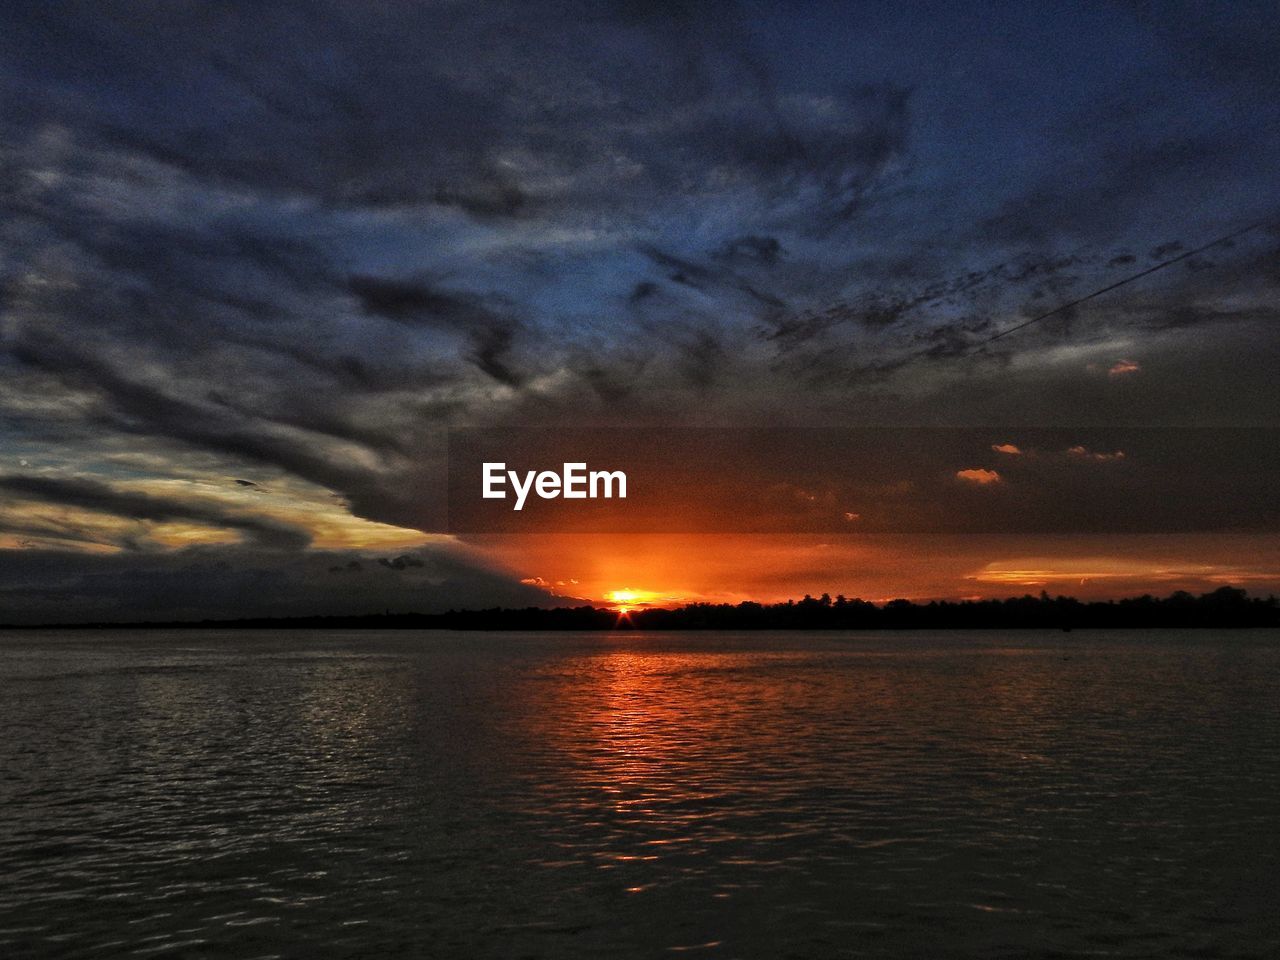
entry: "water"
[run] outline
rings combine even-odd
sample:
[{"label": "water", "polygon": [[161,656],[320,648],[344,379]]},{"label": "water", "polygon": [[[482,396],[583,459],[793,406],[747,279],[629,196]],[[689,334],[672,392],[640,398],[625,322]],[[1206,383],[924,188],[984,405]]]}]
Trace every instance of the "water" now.
[{"label": "water", "polygon": [[559,635],[191,632],[0,634],[0,957],[397,957],[1280,957],[1276,881],[1280,868],[1280,633],[802,635]]}]

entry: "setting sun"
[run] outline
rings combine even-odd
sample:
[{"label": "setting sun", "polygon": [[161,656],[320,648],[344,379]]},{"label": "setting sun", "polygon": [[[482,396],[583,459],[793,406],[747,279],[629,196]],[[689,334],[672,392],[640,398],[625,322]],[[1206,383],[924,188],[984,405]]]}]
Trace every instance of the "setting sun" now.
[{"label": "setting sun", "polygon": [[646,606],[659,599],[661,595],[652,591],[623,588],[605,593],[603,598],[621,613],[625,613],[638,606]]}]

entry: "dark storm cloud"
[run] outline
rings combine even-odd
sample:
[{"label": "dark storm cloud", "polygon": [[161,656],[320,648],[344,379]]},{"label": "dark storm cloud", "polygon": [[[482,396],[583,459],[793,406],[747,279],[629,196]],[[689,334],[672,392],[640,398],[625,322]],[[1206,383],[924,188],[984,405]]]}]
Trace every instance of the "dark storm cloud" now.
[{"label": "dark storm cloud", "polygon": [[[307,191],[336,202],[396,203],[437,196],[482,207],[509,204],[500,175],[487,161],[487,149],[500,120],[500,103],[490,95],[446,79],[424,61],[414,43],[416,36],[449,41],[448,11],[430,4],[385,11],[334,3],[178,5],[163,9],[109,1],[14,11],[9,49],[14,67],[10,79],[17,92],[42,95],[42,105],[17,111],[17,122],[35,126],[53,115],[117,148],[146,155],[190,175],[274,190]],[[413,170],[426,156],[432,159],[433,178],[414,177]]]},{"label": "dark storm cloud", "polygon": [[[103,402],[90,414],[93,425],[139,435],[165,437],[233,456],[278,466],[306,479],[347,491],[359,490],[366,472],[354,469],[339,457],[327,456],[313,439],[271,432],[271,419],[246,416],[216,394],[192,399],[179,394],[181,380],[164,378],[158,384],[136,379],[102,356],[89,356],[70,344],[51,337],[21,339],[10,348],[11,355],[21,363],[50,374],[63,383],[95,392]],[[313,417],[305,422],[311,431],[326,433],[318,424]],[[370,443],[368,434],[359,438]]]},{"label": "dark storm cloud", "polygon": [[[24,106],[9,116],[16,133],[58,122],[113,149],[144,156],[197,179],[313,196],[341,204],[441,203],[481,216],[518,216],[528,207],[572,201],[540,183],[539,171],[568,172],[605,147],[636,159],[648,185],[667,189],[687,179],[691,165],[671,152],[695,150],[704,173],[750,179],[768,195],[783,196],[802,183],[823,190],[834,214],[847,213],[905,136],[905,92],[886,84],[856,83],[817,108],[777,93],[766,60],[752,49],[745,20],[734,4],[649,6],[644,13],[595,4],[545,3],[534,17],[527,4],[353,6],[335,3],[184,5],[162,11],[109,2],[13,12],[7,48],[12,66],[6,84]],[[623,186],[610,176],[597,186],[613,191]],[[531,161],[523,178],[513,156]]]},{"label": "dark storm cloud", "polygon": [[0,476],[0,493],[65,506],[105,513],[129,519],[158,522],[187,521],[241,532],[263,546],[300,550],[311,542],[309,534],[294,526],[260,517],[247,516],[214,504],[180,500],[115,489],[105,484],[86,479],[67,479],[33,476]]},{"label": "dark storm cloud", "polygon": [[[0,293],[0,426],[14,438],[66,453],[99,439],[176,444],[219,458],[222,476],[265,465],[332,489],[368,519],[440,529],[443,430],[450,425],[623,421],[984,418],[1146,415],[1197,407],[1185,394],[1197,368],[1216,370],[1199,407],[1256,419],[1277,406],[1265,374],[1275,342],[1276,236],[1267,231],[980,350],[991,334],[1250,220],[1273,215],[1280,110],[1273,70],[1280,31],[1246,28],[1247,18],[1188,4],[1179,18],[1121,5],[1030,5],[980,18],[949,5],[792,4],[519,2],[401,4],[314,2],[151,5],[102,1],[6,7],[0,38]],[[1159,362],[1118,401],[1106,378],[1088,377],[1140,348]],[[1057,383],[1070,406],[1039,397],[1035,383]]]},{"label": "dark storm cloud", "polygon": [[[392,612],[433,611],[498,604],[518,607],[547,604],[547,594],[467,559],[441,550],[423,550],[411,556],[418,563],[399,571],[363,562],[344,553],[318,551],[291,555],[245,547],[201,547],[170,553],[81,554],[41,550],[9,551],[0,567],[0,623],[197,619],[231,619],[256,616],[347,615]],[[343,570],[340,590],[335,590],[334,567]]]},{"label": "dark storm cloud", "polygon": [[469,357],[479,369],[501,383],[514,387],[521,386],[522,377],[509,366],[508,358],[519,324],[515,319],[501,314],[473,297],[443,292],[429,285],[364,276],[350,278],[350,286],[367,312],[381,315],[406,323],[437,324],[459,332],[472,341]]}]

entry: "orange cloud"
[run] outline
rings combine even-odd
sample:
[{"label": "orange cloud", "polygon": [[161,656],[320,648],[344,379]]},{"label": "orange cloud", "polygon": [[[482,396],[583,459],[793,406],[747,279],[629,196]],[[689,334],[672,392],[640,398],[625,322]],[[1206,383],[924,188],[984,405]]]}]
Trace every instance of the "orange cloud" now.
[{"label": "orange cloud", "polygon": [[973,468],[969,469],[963,469],[956,472],[956,477],[961,480],[985,486],[1001,481],[1001,477],[997,471],[980,468]]},{"label": "orange cloud", "polygon": [[1145,585],[1168,590],[1171,585],[1205,589],[1221,584],[1274,583],[1280,573],[1274,569],[1257,569],[1230,563],[1196,563],[1188,559],[1182,561],[1148,560],[1110,556],[1063,558],[1038,557],[988,563],[971,578],[975,582],[1027,587],[1070,584],[1081,586],[1093,581],[1131,584],[1119,589],[1118,593],[1140,589]]},{"label": "orange cloud", "polygon": [[993,451],[1010,455],[1020,455],[1022,452],[1020,448],[1011,443],[1003,443],[1001,444],[994,444],[990,447]]},{"label": "orange cloud", "polygon": [[1121,359],[1108,369],[1108,375],[1114,378],[1140,372],[1141,368],[1138,362],[1128,359]]}]

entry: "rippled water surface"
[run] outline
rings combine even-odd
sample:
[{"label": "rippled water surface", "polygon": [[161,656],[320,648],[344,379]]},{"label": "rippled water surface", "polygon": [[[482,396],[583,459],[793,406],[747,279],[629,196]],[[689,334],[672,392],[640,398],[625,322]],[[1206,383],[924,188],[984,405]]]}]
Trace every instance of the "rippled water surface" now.
[{"label": "rippled water surface", "polygon": [[1274,633],[629,635],[192,632],[0,634],[0,956],[367,957],[1280,957],[1280,636]]}]

